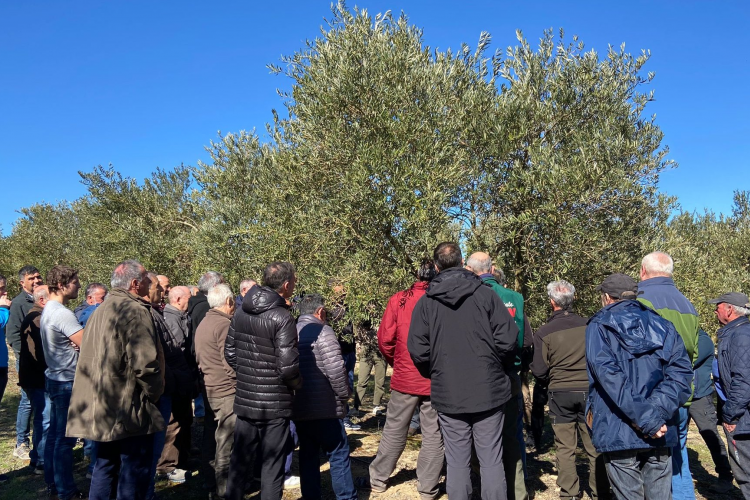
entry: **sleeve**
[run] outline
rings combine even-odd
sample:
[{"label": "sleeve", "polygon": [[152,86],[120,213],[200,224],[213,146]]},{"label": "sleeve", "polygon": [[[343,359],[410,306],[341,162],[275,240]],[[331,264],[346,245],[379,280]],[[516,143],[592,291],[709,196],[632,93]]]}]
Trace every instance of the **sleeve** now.
[{"label": "sleeve", "polygon": [[232,378],[236,377],[235,369],[231,366],[230,366],[226,359],[226,342],[228,335],[230,327],[231,322],[227,322],[226,327],[219,330],[216,339],[224,370],[229,377]]},{"label": "sleeve", "polygon": [[586,348],[587,362],[590,376],[601,388],[622,413],[623,417],[628,420],[644,434],[648,436],[654,435],[666,422],[655,407],[646,401],[634,388],[630,379],[618,364],[617,359],[611,345],[612,340],[605,329],[593,322],[588,325],[586,332]]},{"label": "sleeve", "polygon": [[164,356],[160,346],[150,314],[144,309],[145,315],[141,314],[126,325],[125,349],[130,368],[135,374],[136,382],[152,402],[157,401],[164,391]]},{"label": "sleeve", "polygon": [[547,337],[543,337],[538,334],[534,335],[533,344],[533,360],[530,367],[533,374],[537,379],[545,381],[549,378],[549,367],[547,359],[548,353],[547,343],[543,340]]},{"label": "sleeve", "polygon": [[0,330],[4,330],[7,324],[9,319],[9,315],[10,311],[8,306],[0,306]]},{"label": "sleeve", "polygon": [[24,316],[19,300],[14,300],[11,304],[6,326],[6,342],[10,345],[17,344],[15,345],[20,345],[21,331],[21,326]]},{"label": "sleeve", "polygon": [[278,310],[281,312],[275,316],[278,322],[275,337],[277,370],[282,380],[290,390],[296,390],[300,388],[302,381],[299,369],[299,356],[297,344],[297,333],[293,318],[290,313],[285,310]]},{"label": "sleeve", "polygon": [[733,335],[732,343],[729,350],[729,355],[731,356],[730,373],[731,381],[729,387],[725,388],[726,401],[724,405],[722,413],[724,422],[731,424],[737,422],[744,414],[750,405],[750,336],[743,332]]},{"label": "sleeve", "polygon": [[324,373],[338,399],[345,402],[349,399],[349,393],[348,376],[345,365],[335,333],[330,326],[325,325],[322,330],[318,344],[323,361],[324,367]]},{"label": "sleeve", "polygon": [[387,363],[393,367],[395,354],[397,338],[396,334],[397,330],[397,313],[395,306],[394,296],[389,301],[385,310],[377,335],[379,349]]},{"label": "sleeve", "polygon": [[496,293],[492,292],[490,295],[490,315],[489,320],[496,348],[504,367],[509,371],[513,368],[518,347],[518,341],[519,331],[512,317],[502,301]]},{"label": "sleeve", "polygon": [[669,420],[679,408],[687,402],[691,395],[692,391],[691,385],[694,374],[691,362],[681,338],[670,322],[667,326],[672,330],[670,334],[673,340],[672,347],[667,365],[664,370],[664,380],[652,392],[647,401],[659,410],[661,418],[665,421]]},{"label": "sleeve", "polygon": [[76,318],[74,313],[66,308],[60,308],[62,314],[59,315],[59,320],[58,327],[63,335],[68,338],[82,330],[83,328]]},{"label": "sleeve", "polygon": [[412,360],[420,374],[426,378],[430,378],[430,335],[429,324],[427,319],[426,302],[424,296],[417,302],[412,315],[407,341],[407,347]]},{"label": "sleeve", "polygon": [[230,323],[230,326],[225,339],[224,348],[224,359],[229,367],[236,372],[237,368],[237,363],[235,343],[235,332],[234,325],[235,321],[233,317]]},{"label": "sleeve", "polygon": [[524,322],[524,332],[523,347],[526,348],[533,346],[533,339],[534,337],[530,323],[527,315],[525,313],[523,318]]}]

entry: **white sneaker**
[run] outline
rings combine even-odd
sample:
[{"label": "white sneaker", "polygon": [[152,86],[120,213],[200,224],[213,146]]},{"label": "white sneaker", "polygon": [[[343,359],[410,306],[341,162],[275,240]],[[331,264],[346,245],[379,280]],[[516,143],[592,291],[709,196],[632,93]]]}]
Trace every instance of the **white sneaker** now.
[{"label": "white sneaker", "polygon": [[342,420],[346,431],[356,431],[361,429],[360,425],[353,423],[348,417]]},{"label": "white sneaker", "polygon": [[29,457],[30,449],[27,443],[23,443],[15,448],[14,447],[13,456],[21,460],[28,460],[31,458]]},{"label": "white sneaker", "polygon": [[177,484],[181,484],[185,482],[188,474],[188,471],[181,469],[175,469],[166,475],[170,483]]},{"label": "white sneaker", "polygon": [[386,409],[384,406],[378,405],[374,407],[372,411],[372,415],[376,416],[378,415],[382,415],[383,413]]},{"label": "white sneaker", "polygon": [[283,487],[285,488],[283,489],[291,489],[298,488],[300,485],[300,477],[291,475],[285,478]]}]

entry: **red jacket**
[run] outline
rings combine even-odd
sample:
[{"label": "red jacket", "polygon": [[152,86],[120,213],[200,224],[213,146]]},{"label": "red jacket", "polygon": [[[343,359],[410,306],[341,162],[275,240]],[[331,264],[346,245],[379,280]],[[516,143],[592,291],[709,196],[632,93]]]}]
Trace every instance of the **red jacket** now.
[{"label": "red jacket", "polygon": [[390,298],[377,334],[379,348],[385,359],[393,368],[390,387],[399,392],[412,395],[429,396],[431,387],[430,380],[421,376],[414,365],[407,348],[407,339],[413,310],[417,302],[425,293],[429,283],[422,280],[413,284],[410,289],[398,292]]}]

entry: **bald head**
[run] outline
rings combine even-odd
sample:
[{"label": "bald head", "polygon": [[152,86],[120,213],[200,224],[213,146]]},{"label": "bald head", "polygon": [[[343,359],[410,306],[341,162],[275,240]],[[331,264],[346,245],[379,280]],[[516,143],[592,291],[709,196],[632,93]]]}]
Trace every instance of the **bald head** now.
[{"label": "bald head", "polygon": [[487,253],[481,252],[475,252],[466,260],[465,265],[466,268],[478,275],[490,273],[492,269],[492,262],[490,257]]},{"label": "bald head", "polygon": [[186,311],[188,307],[188,302],[191,296],[192,296],[190,290],[187,286],[178,286],[171,288],[169,296],[170,305],[182,311]]},{"label": "bald head", "polygon": [[667,253],[657,251],[646,255],[642,260],[642,264],[640,272],[640,277],[641,281],[656,277],[672,277],[674,268],[674,263],[672,258]]},{"label": "bald head", "polygon": [[35,304],[40,305],[38,306],[44,307],[49,299],[49,290],[47,285],[40,285],[34,288],[33,297]]}]

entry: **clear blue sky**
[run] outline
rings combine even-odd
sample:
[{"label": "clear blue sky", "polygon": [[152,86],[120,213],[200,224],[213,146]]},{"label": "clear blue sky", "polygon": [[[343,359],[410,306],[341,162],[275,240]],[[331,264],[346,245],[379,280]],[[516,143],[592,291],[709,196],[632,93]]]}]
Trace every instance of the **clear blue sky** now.
[{"label": "clear blue sky", "polygon": [[[329,1],[270,2],[226,1],[5,1],[0,7],[0,224],[7,235],[19,209],[40,201],[74,200],[85,192],[76,172],[111,163],[123,174],[141,179],[156,169],[208,160],[203,148],[221,132],[257,129],[262,133],[273,109],[283,109],[275,88],[289,86],[285,77],[270,75],[265,65],[301,48],[305,39],[316,37],[325,17],[331,17]],[[510,2],[400,1],[365,1],[355,4],[373,13],[405,10],[412,23],[424,29],[425,44],[442,49],[459,47],[463,41],[474,47],[482,30],[493,35],[492,50],[515,44],[515,29],[521,29],[529,40],[536,41],[545,28],[564,28],[568,38],[575,34],[602,55],[608,46],[624,42],[631,53],[650,48],[653,57],[645,70],[654,71],[656,100],[646,111],[655,114],[678,168],[661,175],[661,191],[677,196],[684,209],[729,212],[733,189],[750,189],[750,124],[750,63],[746,35],[750,19],[750,3],[746,1]]]}]

